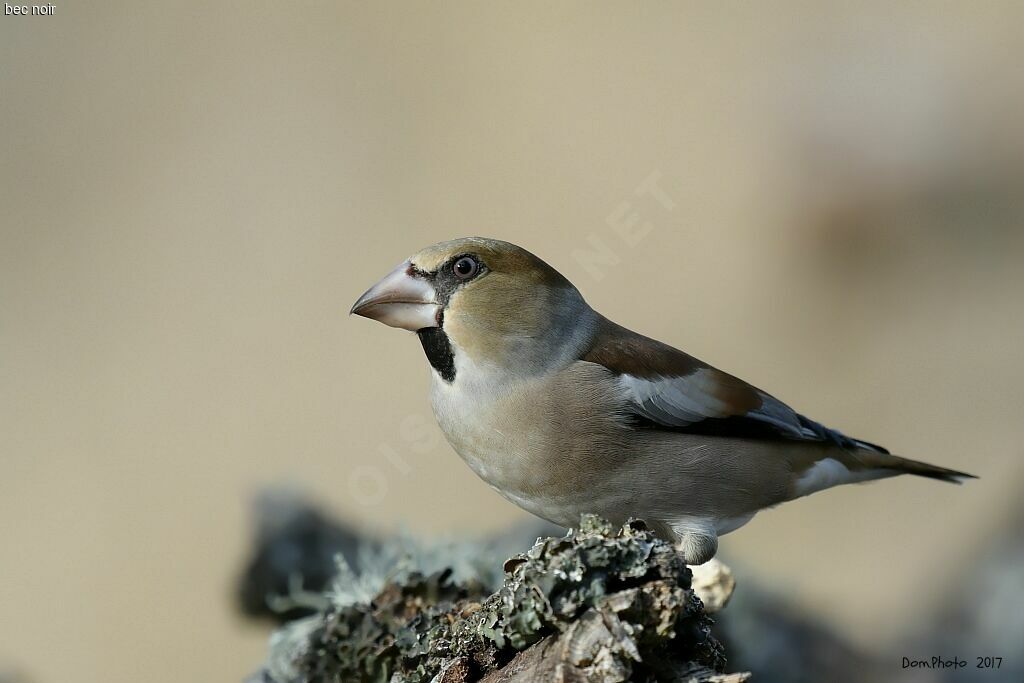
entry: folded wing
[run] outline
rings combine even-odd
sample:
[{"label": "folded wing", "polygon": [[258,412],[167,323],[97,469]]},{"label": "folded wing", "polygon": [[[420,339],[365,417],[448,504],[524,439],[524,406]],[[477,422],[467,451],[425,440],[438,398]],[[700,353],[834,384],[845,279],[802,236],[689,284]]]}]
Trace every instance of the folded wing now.
[{"label": "folded wing", "polygon": [[848,437],[805,417],[769,394],[670,346],[635,333],[603,318],[598,332],[581,360],[600,364],[618,376],[620,390],[625,393],[639,428],[653,428],[730,437],[830,442],[848,449],[865,448],[887,454],[884,448]]}]

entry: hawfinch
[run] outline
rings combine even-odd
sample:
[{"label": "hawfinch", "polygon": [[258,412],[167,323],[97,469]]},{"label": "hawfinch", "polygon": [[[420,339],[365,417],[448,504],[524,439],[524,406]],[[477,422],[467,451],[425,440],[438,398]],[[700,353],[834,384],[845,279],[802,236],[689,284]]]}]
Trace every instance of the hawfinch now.
[{"label": "hawfinch", "polygon": [[357,300],[350,312],[416,333],[432,369],[431,401],[436,419],[452,447],[480,477],[507,499],[535,515],[567,528],[577,525],[582,513],[596,513],[617,524],[640,517],[658,534],[675,541],[687,564],[701,564],[716,554],[719,536],[741,527],[760,510],[837,485],[879,479],[906,473],[957,483],[972,475],[893,455],[880,446],[846,436],[800,414],[770,394],[670,346],[617,325],[592,309],[569,281],[541,259],[513,244],[491,239],[464,238],[429,246],[398,266]]}]

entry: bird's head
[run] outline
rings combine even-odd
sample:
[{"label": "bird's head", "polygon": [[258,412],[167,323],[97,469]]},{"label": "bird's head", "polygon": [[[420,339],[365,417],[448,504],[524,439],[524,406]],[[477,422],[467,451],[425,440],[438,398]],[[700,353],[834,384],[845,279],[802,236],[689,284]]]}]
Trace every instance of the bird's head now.
[{"label": "bird's head", "polygon": [[453,382],[459,363],[472,363],[478,366],[512,370],[521,374],[539,371],[572,352],[589,330],[593,314],[573,284],[545,262],[519,246],[498,240],[470,237],[435,244],[410,257],[357,299],[350,312],[395,327],[417,332],[432,365],[446,381]]}]

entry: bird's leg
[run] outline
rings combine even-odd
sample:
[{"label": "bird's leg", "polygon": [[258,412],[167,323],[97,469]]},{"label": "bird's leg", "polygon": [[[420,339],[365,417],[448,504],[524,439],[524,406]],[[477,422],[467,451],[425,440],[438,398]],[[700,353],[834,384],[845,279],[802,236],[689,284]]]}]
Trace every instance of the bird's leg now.
[{"label": "bird's leg", "polygon": [[675,546],[687,565],[700,565],[712,559],[717,552],[718,544],[718,536],[711,531],[702,532],[687,530],[678,533],[678,540]]}]

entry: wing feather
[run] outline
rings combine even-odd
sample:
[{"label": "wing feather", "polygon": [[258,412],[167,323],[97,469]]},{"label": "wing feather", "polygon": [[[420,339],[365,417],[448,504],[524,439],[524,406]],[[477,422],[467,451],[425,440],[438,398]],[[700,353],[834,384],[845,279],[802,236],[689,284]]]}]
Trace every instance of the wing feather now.
[{"label": "wing feather", "polygon": [[803,416],[775,397],[743,381],[674,348],[602,319],[596,335],[582,360],[602,365],[617,375],[620,389],[626,395],[640,426],[742,438],[772,438],[804,441],[831,442],[846,448],[867,448],[887,453],[883,448],[850,438]]}]

